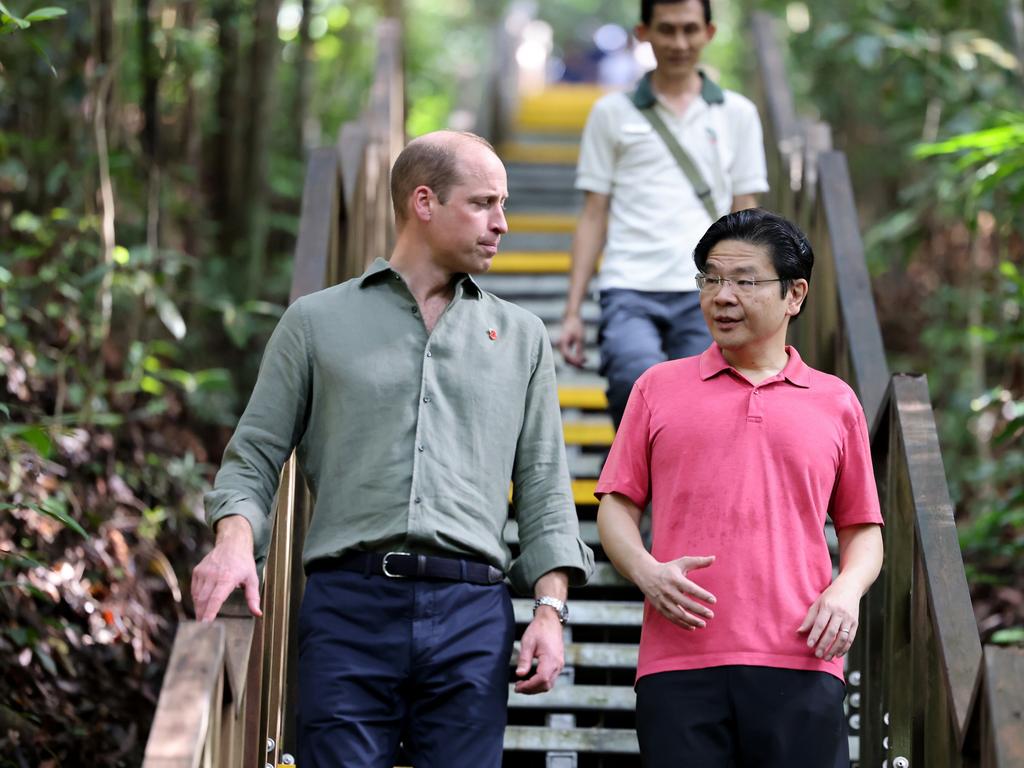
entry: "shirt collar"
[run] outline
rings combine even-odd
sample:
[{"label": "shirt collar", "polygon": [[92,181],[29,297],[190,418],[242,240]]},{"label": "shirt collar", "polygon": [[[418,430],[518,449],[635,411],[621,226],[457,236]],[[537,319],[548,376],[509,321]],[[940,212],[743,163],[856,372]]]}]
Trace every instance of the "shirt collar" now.
[{"label": "shirt collar", "polygon": [[[810,388],[810,369],[802,360],[798,352],[794,347],[787,345],[785,348],[788,355],[787,363],[779,375],[793,385],[803,388]],[[707,380],[724,371],[734,369],[725,359],[718,344],[714,342],[701,355],[699,365],[699,374],[702,380]]]},{"label": "shirt collar", "polygon": [[[632,103],[639,109],[646,109],[654,106],[658,102],[651,83],[652,72],[647,72],[641,78],[631,96]],[[701,90],[700,95],[708,105],[724,103],[724,91],[702,71],[700,71],[701,83]]]},{"label": "shirt collar", "polygon": [[[383,258],[377,257],[358,280],[360,289],[381,281],[388,276],[400,278],[399,273],[391,268],[389,262]],[[464,293],[479,298],[482,294],[482,290],[470,274],[460,273],[454,276],[453,281],[457,295]]]}]

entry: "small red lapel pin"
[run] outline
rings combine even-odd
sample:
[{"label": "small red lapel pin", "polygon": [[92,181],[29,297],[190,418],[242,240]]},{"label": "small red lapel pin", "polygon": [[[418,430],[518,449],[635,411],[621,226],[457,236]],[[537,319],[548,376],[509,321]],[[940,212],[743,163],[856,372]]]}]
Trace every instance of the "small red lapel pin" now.
[{"label": "small red lapel pin", "polygon": [[492,328],[487,330],[487,335],[490,340],[495,341],[497,338],[497,331]]}]

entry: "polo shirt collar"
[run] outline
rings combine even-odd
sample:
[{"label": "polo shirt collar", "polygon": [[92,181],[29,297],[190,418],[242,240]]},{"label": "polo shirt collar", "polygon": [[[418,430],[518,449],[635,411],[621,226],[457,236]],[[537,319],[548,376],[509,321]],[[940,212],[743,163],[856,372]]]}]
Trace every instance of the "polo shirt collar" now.
[{"label": "polo shirt collar", "polygon": [[[654,106],[658,102],[651,83],[652,72],[647,72],[641,78],[631,96],[632,103],[639,109],[646,109]],[[700,71],[701,83],[701,96],[707,104],[724,104],[724,91],[702,71]]]},{"label": "polo shirt collar", "polygon": [[[377,257],[358,280],[359,287],[364,288],[380,281],[385,277],[392,275],[400,277],[399,273],[391,268],[389,262],[383,258]],[[482,290],[470,274],[460,273],[454,276],[453,281],[457,295],[464,294],[478,298],[482,296]]]},{"label": "polo shirt collar", "polygon": [[[798,352],[794,347],[788,345],[785,347],[789,360],[779,375],[791,384],[803,388],[810,388],[810,369],[802,360]],[[735,369],[726,361],[717,343],[713,342],[701,355],[699,363],[699,374],[702,380],[707,380],[724,371]]]}]

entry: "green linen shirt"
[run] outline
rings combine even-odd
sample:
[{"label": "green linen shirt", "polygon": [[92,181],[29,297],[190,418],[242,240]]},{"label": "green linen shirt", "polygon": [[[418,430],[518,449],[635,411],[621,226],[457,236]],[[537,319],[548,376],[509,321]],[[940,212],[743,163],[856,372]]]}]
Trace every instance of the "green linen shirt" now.
[{"label": "green linen shirt", "polygon": [[[468,275],[457,278],[453,298],[430,334],[403,278],[379,258],[363,276],[301,298],[287,309],[267,345],[254,391],[227,448],[212,491],[204,498],[210,525],[228,515],[242,515],[252,526],[257,553],[266,548],[280,470],[293,449],[316,501],[303,555],[304,564],[348,550],[401,551],[480,559],[506,571],[515,590],[528,595],[538,577],[555,568],[568,568],[571,584],[583,584],[593,570],[593,553],[580,538],[565,453],[550,342],[541,320],[525,310],[483,291]],[[513,483],[513,508],[519,531],[520,553],[514,560],[504,539],[510,479]]]}]

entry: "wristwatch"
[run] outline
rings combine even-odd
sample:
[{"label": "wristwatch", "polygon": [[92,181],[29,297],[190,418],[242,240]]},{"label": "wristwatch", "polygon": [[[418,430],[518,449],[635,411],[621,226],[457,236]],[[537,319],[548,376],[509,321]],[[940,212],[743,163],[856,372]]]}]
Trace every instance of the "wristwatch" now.
[{"label": "wristwatch", "polygon": [[555,611],[561,624],[564,625],[568,624],[569,611],[565,602],[556,598],[548,596],[541,596],[534,601],[534,616],[536,613],[537,609],[543,605],[552,607]]}]

